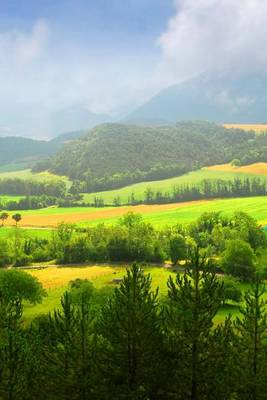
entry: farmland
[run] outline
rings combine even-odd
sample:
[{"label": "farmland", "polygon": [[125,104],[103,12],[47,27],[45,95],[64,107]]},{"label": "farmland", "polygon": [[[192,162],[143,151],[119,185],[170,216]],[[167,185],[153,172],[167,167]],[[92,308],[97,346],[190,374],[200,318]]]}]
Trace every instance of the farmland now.
[{"label": "farmland", "polygon": [[232,180],[236,178],[256,177],[260,177],[263,179],[267,179],[267,163],[256,163],[248,166],[240,167],[235,167],[228,164],[217,165],[200,169],[177,177],[158,181],[143,182],[121,188],[115,190],[86,194],[83,196],[83,200],[88,203],[93,203],[95,197],[99,197],[104,200],[105,203],[112,204],[115,197],[120,197],[121,202],[126,203],[133,192],[136,200],[143,200],[145,196],[145,192],[148,187],[155,192],[157,191],[166,192],[171,192],[174,186],[186,184],[196,184],[205,179],[210,180],[216,180],[220,179],[225,180]]},{"label": "farmland", "polygon": [[[228,216],[235,211],[239,210],[246,212],[257,220],[261,224],[267,224],[267,208],[266,206],[267,196],[260,197],[238,198],[234,199],[185,202],[185,203],[164,204],[160,205],[147,205],[97,208],[89,207],[59,208],[53,207],[39,210],[21,211],[22,219],[20,226],[26,228],[52,228],[61,222],[74,223],[80,226],[89,226],[104,222],[107,223],[114,223],[126,213],[130,211],[142,214],[146,222],[149,222],[158,227],[166,225],[173,225],[179,223],[190,223],[196,219],[205,212],[214,211],[219,211]],[[10,216],[6,224],[8,227],[14,226],[14,222]],[[0,228],[4,231],[9,231],[10,228]]]},{"label": "farmland", "polygon": [[5,169],[3,167],[2,171],[0,168],[0,179],[19,179],[23,180],[42,181],[61,180],[63,179],[67,184],[68,180],[66,177],[60,177],[49,172],[45,171],[46,172],[34,173],[30,170],[32,169],[23,169],[19,170]]},{"label": "farmland", "polygon": [[260,133],[267,132],[267,124],[223,124],[224,127],[228,129],[232,129],[230,128],[237,129],[241,129],[247,131],[253,131],[257,133]]}]

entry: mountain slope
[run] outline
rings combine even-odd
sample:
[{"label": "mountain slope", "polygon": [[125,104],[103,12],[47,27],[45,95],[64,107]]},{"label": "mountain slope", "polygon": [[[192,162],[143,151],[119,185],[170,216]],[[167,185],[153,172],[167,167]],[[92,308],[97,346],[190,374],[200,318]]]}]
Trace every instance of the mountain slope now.
[{"label": "mountain slope", "polygon": [[86,190],[90,191],[103,190],[119,187],[136,182],[148,180],[162,179],[180,174],[204,166],[228,162],[235,158],[240,158],[243,163],[258,161],[267,161],[267,137],[262,135],[257,137],[252,133],[246,133],[240,130],[226,129],[215,124],[202,122],[182,122],[175,125],[153,127],[117,124],[105,124],[92,129],[86,136],[68,145],[45,164],[37,166],[36,170],[49,168],[53,172],[86,182]]},{"label": "mountain slope", "polygon": [[128,116],[125,121],[150,123],[155,122],[173,123],[179,120],[207,120],[222,123],[262,123],[266,121],[267,99],[267,75],[261,74],[237,76],[233,73],[218,74],[214,72],[209,74],[201,75],[195,78],[170,87],[164,90],[155,96],[149,101]]}]

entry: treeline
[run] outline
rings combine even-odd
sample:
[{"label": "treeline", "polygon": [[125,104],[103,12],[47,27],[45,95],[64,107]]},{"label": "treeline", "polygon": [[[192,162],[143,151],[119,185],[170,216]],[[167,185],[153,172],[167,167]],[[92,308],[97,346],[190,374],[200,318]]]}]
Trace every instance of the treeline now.
[{"label": "treeline", "polygon": [[192,247],[196,246],[204,250],[213,261],[215,270],[247,281],[252,280],[256,272],[266,275],[267,271],[258,264],[256,255],[262,248],[266,247],[266,238],[264,232],[254,219],[244,213],[239,212],[227,218],[218,213],[204,213],[196,222],[184,227],[179,225],[158,230],[150,224],[143,221],[141,215],[129,213],[122,217],[118,223],[114,225],[100,224],[94,227],[86,228],[79,228],[69,224],[60,224],[57,229],[53,231],[51,237],[44,239],[28,237],[19,227],[10,232],[10,236],[0,241],[0,265],[4,266],[13,265],[17,266],[30,264],[34,262],[49,261],[53,260],[60,264],[92,262],[130,262],[134,261],[162,263],[170,259],[174,265],[187,258]]},{"label": "treeline", "polygon": [[176,124],[167,126],[141,126],[118,124],[106,124],[100,125],[91,130],[88,134],[66,147],[50,159],[35,166],[34,171],[49,170],[57,174],[67,176],[72,180],[79,181],[81,186],[81,191],[92,192],[114,189],[137,182],[143,181],[164,179],[188,172],[205,166],[230,162],[237,158],[242,165],[260,161],[267,162],[267,136],[239,130],[229,130],[215,124],[199,121],[197,122],[180,122]]},{"label": "treeline", "polygon": [[223,280],[217,277],[210,267],[208,260],[196,249],[189,254],[185,272],[169,277],[167,284],[168,289],[167,296],[162,299],[156,290],[152,289],[151,275],[143,273],[141,265],[134,264],[114,292],[109,289],[96,290],[89,281],[78,280],[71,283],[68,291],[62,296],[61,306],[52,313],[35,318],[28,327],[23,324],[23,305],[20,294],[25,284],[16,290],[8,290],[5,285],[0,293],[0,363],[1,367],[0,382],[0,397],[4,400],[84,400],[88,399],[103,400],[208,400],[265,400],[267,391],[267,347],[266,343],[267,317],[264,297],[266,293],[265,287],[258,278],[245,294],[244,303],[240,310],[240,317],[228,317],[217,325],[213,322],[223,303],[225,291]]},{"label": "treeline", "polygon": [[10,195],[33,196],[40,196],[44,195],[49,196],[61,198],[61,197],[65,197],[67,190],[66,185],[64,181],[59,179],[44,181],[38,181],[26,180],[15,178],[10,178],[6,179],[0,179],[0,194],[5,195]]},{"label": "treeline", "polygon": [[[180,202],[205,199],[224,198],[246,197],[267,195],[267,181],[256,178],[246,178],[244,179],[236,178],[233,180],[224,180],[220,179],[214,180],[203,180],[196,184],[186,184],[174,186],[171,192],[154,191],[148,187],[144,193],[144,200],[142,201],[135,200],[134,192],[128,199],[128,204],[155,204]],[[113,204],[121,204],[119,196],[114,199]]]}]

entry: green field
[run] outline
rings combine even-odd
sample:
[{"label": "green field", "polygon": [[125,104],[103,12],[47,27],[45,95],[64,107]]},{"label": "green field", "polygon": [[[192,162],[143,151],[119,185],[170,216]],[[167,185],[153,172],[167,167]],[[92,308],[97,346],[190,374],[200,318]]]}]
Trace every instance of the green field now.
[{"label": "green field", "polygon": [[[48,267],[47,269],[37,270],[26,270],[26,272],[31,273],[39,279],[47,290],[47,297],[45,297],[42,303],[35,305],[25,304],[24,311],[24,317],[26,322],[28,322],[37,316],[51,312],[56,308],[60,307],[60,298],[66,289],[67,290],[69,281],[77,278],[88,279],[92,281],[96,289],[100,289],[104,287],[114,288],[117,285],[111,282],[115,278],[121,278],[125,273],[125,267],[113,265],[112,266],[102,265],[95,266],[73,267],[65,267],[61,268],[55,267]],[[167,281],[170,275],[175,277],[175,273],[172,269],[168,269],[163,267],[146,267],[144,272],[152,274],[152,285],[153,289],[159,288],[159,296],[162,298],[167,295]],[[217,323],[223,320],[230,313],[234,316],[238,314],[238,305],[232,304],[222,308],[216,318]],[[249,288],[247,284],[239,283],[243,291]]]},{"label": "green field", "polygon": [[1,195],[0,193],[0,200],[1,204],[5,204],[5,203],[13,201],[17,202],[21,199],[25,197],[26,196],[21,196],[15,195],[17,196],[7,195]]},{"label": "green field", "polygon": [[69,183],[69,181],[67,177],[63,177],[47,172],[34,173],[30,170],[32,169],[14,170],[10,170],[5,171],[5,169],[0,170],[0,179],[16,179],[14,178],[25,180],[45,181],[58,180],[63,180],[67,183]]},{"label": "green field", "polygon": [[[24,228],[38,229],[39,228],[52,228],[57,226],[59,222],[73,223],[79,226],[86,226],[95,225],[99,223],[116,223],[125,213],[130,211],[142,214],[145,221],[151,223],[157,227],[162,227],[166,225],[185,224],[189,223],[195,220],[204,213],[212,211],[221,212],[226,215],[230,215],[236,211],[245,211],[263,225],[267,225],[267,196],[260,197],[255,197],[228,199],[224,200],[220,199],[216,200],[160,205],[155,205],[120,207],[112,207],[96,208],[90,207],[58,208],[55,207],[37,210],[20,211],[22,216],[22,220],[19,225]],[[14,221],[10,218],[6,224],[14,225]],[[9,228],[0,228],[4,231]],[[8,214],[12,215],[12,211]]]},{"label": "green field", "polygon": [[159,191],[164,192],[171,192],[173,187],[176,185],[191,184],[195,184],[205,179],[210,180],[215,180],[219,179],[226,180],[232,180],[236,178],[248,178],[259,177],[262,179],[267,179],[267,176],[257,174],[249,173],[223,171],[215,170],[211,170],[207,168],[202,168],[202,169],[185,174],[184,175],[168,179],[158,181],[144,182],[135,184],[119,189],[108,191],[85,194],[82,200],[88,203],[93,203],[95,197],[101,197],[105,203],[112,204],[115,197],[119,196],[122,203],[126,203],[133,192],[136,200],[144,200],[144,193],[149,186],[154,192]]}]

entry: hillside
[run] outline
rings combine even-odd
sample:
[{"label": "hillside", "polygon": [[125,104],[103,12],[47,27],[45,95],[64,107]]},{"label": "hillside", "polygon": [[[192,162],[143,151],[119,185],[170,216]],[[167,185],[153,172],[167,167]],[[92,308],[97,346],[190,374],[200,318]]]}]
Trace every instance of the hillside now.
[{"label": "hillside", "polygon": [[230,73],[219,74],[215,72],[209,74],[201,75],[163,90],[142,106],[128,116],[124,121],[135,123],[171,123],[181,120],[194,120],[199,119],[213,121],[219,123],[227,123],[260,124],[266,122],[267,95],[265,89],[267,85],[267,74],[256,74],[237,76],[231,70]]},{"label": "hillside", "polygon": [[253,132],[247,133],[240,130],[231,130],[215,124],[203,122],[182,122],[175,125],[153,127],[117,124],[104,124],[97,127],[75,142],[71,143],[47,162],[37,165],[36,171],[49,168],[54,173],[67,176],[72,179],[83,181],[82,191],[88,192],[112,189],[137,182],[162,179],[175,176],[205,166],[229,162],[235,158],[239,158],[243,164],[259,161],[267,161],[267,136],[256,136]]},{"label": "hillside", "polygon": [[[52,155],[58,151],[67,143],[78,138],[89,131],[72,131],[61,134],[50,141],[38,140],[15,136],[13,137],[0,137],[0,168],[8,164],[16,164],[8,167],[8,170],[13,169],[15,170],[27,168],[31,166],[41,159],[40,158],[44,159]],[[17,164],[18,168],[15,168]]]},{"label": "hillside", "polygon": [[0,137],[0,150],[1,148],[0,157],[0,165],[16,162],[23,161],[27,162],[30,164],[37,160],[41,157],[46,157],[52,154],[60,148],[49,143],[51,142],[42,141],[20,137]]}]

